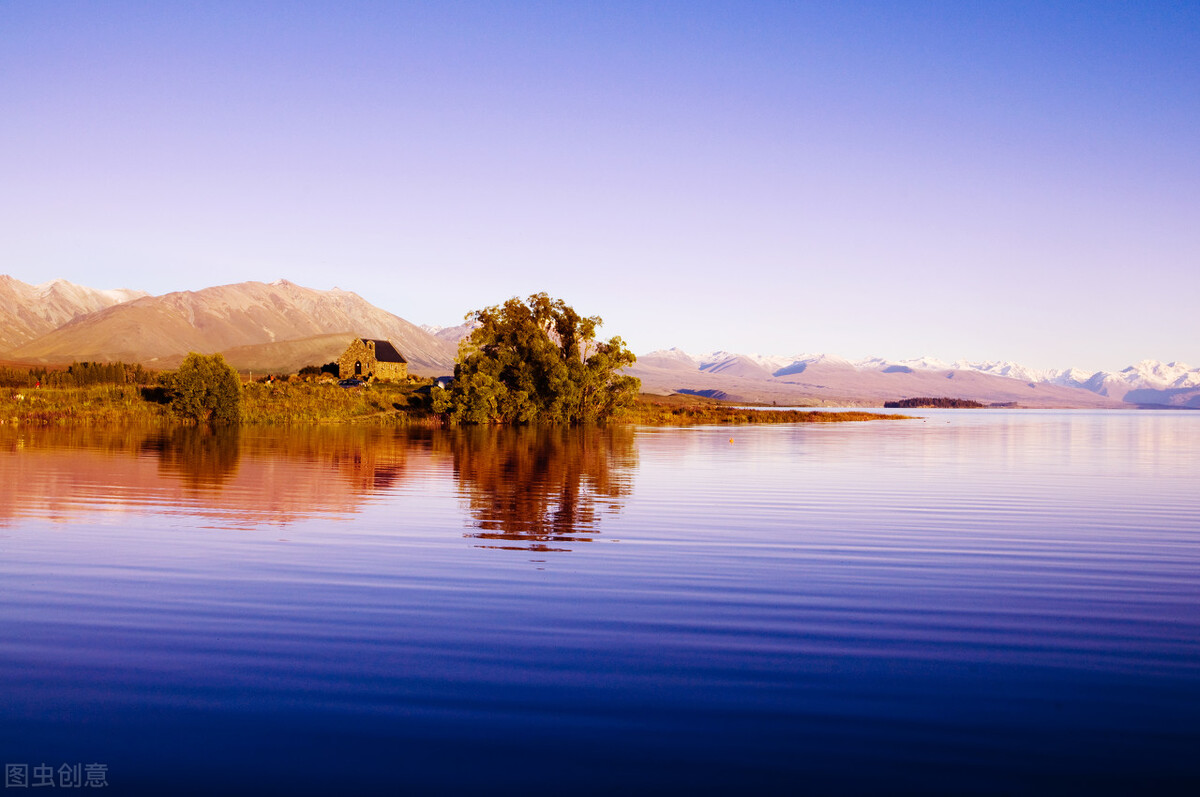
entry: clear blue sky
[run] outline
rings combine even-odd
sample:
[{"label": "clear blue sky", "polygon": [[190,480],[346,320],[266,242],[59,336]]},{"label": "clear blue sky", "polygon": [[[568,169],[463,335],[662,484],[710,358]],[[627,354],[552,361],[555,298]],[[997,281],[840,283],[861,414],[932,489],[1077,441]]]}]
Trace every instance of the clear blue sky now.
[{"label": "clear blue sky", "polygon": [[416,323],[455,324],[470,309],[543,290],[607,321],[602,333],[622,335],[638,353],[673,345],[692,350],[1017,360],[1035,367],[1119,368],[1141,358],[1200,361],[1200,3],[1104,2],[659,3],[555,2],[49,2],[2,0],[0,4],[0,271],[32,283],[59,277],[96,287],[134,287],[157,293],[281,277],[316,288],[343,287]]}]

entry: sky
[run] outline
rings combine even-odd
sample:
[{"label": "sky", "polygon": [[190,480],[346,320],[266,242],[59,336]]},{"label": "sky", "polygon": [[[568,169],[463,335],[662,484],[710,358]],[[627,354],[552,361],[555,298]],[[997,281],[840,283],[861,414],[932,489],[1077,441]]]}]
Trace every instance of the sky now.
[{"label": "sky", "polygon": [[314,288],[341,287],[417,324],[454,325],[473,309],[544,291],[605,322],[602,335],[620,335],[637,354],[674,346],[690,351],[1019,361],[1027,366],[1116,370],[1144,358],[1200,363],[1200,3],[1156,2],[552,2],[161,2],[0,0],[0,272],[32,284],[59,278],[98,288],[134,287],[156,294],[251,280],[285,279]]}]

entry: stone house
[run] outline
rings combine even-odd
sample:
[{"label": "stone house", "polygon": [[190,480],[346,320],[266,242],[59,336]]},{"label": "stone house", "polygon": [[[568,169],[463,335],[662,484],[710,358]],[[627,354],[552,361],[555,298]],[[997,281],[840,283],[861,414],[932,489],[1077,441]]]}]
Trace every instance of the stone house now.
[{"label": "stone house", "polygon": [[356,338],[350,344],[346,351],[338,358],[339,378],[346,379],[354,377],[363,378],[369,377],[383,381],[399,381],[407,378],[407,361],[389,340]]}]

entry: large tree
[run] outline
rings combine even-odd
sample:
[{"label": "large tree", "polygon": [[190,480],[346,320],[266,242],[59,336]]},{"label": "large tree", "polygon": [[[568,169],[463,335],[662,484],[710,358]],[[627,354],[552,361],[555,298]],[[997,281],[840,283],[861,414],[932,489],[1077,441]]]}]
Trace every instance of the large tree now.
[{"label": "large tree", "polygon": [[178,370],[167,379],[171,408],[179,416],[200,423],[208,422],[214,425],[233,424],[240,422],[242,414],[242,391],[240,377],[219,353],[207,356],[193,352],[186,357]]},{"label": "large tree", "polygon": [[460,345],[452,391],[436,400],[437,408],[448,412],[453,420],[469,423],[587,422],[606,418],[636,398],[641,380],[619,373],[636,359],[619,337],[597,342],[596,330],[603,322],[598,316],[584,317],[563,302],[540,292],[523,301],[514,298],[501,305],[476,311],[467,317],[478,325]]}]

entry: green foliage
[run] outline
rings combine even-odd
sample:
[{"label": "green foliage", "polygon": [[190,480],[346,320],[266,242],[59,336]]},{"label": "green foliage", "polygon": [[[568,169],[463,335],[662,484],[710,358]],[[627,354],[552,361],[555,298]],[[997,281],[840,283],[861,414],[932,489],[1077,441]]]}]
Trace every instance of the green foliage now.
[{"label": "green foliage", "polygon": [[0,387],[13,388],[33,387],[34,379],[28,369],[20,369],[5,367],[0,367]]},{"label": "green foliage", "polygon": [[946,397],[918,397],[883,403],[885,408],[953,408],[970,409],[985,408],[987,405],[971,400]]},{"label": "green foliage", "polygon": [[437,385],[433,385],[430,390],[431,407],[433,412],[439,414],[443,414],[447,413],[452,409],[453,403],[452,404],[453,394],[449,391]]},{"label": "green foliage", "polygon": [[170,404],[173,412],[182,418],[200,423],[219,425],[240,423],[242,416],[242,388],[239,376],[220,354],[206,356],[193,352],[187,356],[177,371],[169,377],[168,384],[171,396]]},{"label": "green foliage", "polygon": [[154,374],[139,364],[118,362],[75,362],[66,368],[57,370],[41,367],[24,369],[10,368],[0,368],[0,386],[9,387],[57,387],[68,388],[98,385],[145,385],[154,381]]},{"label": "green foliage", "polygon": [[475,424],[489,423],[588,422],[610,417],[633,402],[640,388],[640,380],[618,373],[636,360],[619,336],[602,343],[595,340],[596,329],[602,322],[599,317],[582,317],[563,302],[540,292],[522,302],[514,297],[501,306],[488,307],[468,315],[479,325],[460,345],[453,386],[448,396],[433,392],[433,409],[447,412],[452,421]]},{"label": "green foliage", "polygon": [[302,377],[317,378],[324,376],[330,376],[336,379],[339,375],[339,366],[337,362],[332,362],[321,365],[311,365],[305,366],[299,370],[298,375]]}]

